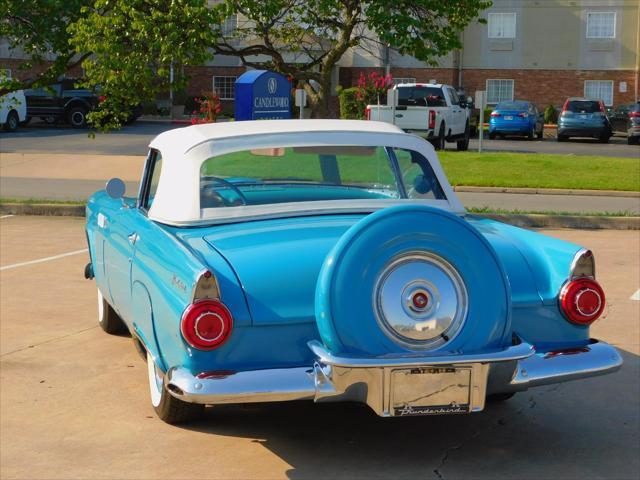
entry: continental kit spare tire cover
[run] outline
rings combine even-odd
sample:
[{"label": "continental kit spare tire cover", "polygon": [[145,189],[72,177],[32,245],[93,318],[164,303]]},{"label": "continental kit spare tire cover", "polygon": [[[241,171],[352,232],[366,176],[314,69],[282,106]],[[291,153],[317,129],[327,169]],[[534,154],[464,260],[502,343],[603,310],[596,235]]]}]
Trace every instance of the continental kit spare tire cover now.
[{"label": "continental kit spare tire cover", "polygon": [[505,272],[493,248],[478,231],[461,218],[445,211],[425,206],[409,205],[385,209],[365,217],[346,231],[325,259],[316,285],[315,312],[320,335],[324,343],[334,354],[371,356],[396,353],[421,352],[425,354],[450,352],[463,353],[504,347],[510,343],[510,288]]}]

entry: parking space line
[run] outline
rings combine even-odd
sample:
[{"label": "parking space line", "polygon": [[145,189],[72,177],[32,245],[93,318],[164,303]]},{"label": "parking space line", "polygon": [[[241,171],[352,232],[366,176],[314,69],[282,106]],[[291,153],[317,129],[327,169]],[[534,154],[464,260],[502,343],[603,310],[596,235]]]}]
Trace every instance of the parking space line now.
[{"label": "parking space line", "polygon": [[25,262],[18,263],[0,267],[0,271],[16,268],[29,265],[45,262],[65,257],[79,254],[84,253],[89,250],[85,248],[85,249],[69,252],[57,255]]},{"label": "parking space line", "polygon": [[630,298],[630,300],[640,301],[640,289],[638,289]]},{"label": "parking space line", "polygon": [[10,215],[6,215],[0,216],[0,219],[3,219],[15,216],[12,214],[8,214]]}]

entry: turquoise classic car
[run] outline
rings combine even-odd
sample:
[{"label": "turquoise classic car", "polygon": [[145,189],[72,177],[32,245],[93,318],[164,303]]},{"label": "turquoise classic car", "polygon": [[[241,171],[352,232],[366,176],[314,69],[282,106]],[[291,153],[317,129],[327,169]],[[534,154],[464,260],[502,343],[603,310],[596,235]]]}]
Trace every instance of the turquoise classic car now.
[{"label": "turquoise classic car", "polygon": [[114,179],[88,200],[86,230],[91,258],[84,275],[97,281],[99,323],[107,333],[129,332],[147,363],[152,406],[163,421],[177,423],[196,418],[207,405],[297,400],[364,402],[380,417],[481,412],[487,399],[504,400],[531,387],[609,373],[621,367],[622,359],[614,348],[590,337],[589,327],[605,309],[605,295],[596,280],[594,256],[585,248],[467,213],[450,186],[430,144],[387,123],[328,120],[234,122],[192,126],[162,133],[151,142],[138,193],[127,198],[122,180]]}]

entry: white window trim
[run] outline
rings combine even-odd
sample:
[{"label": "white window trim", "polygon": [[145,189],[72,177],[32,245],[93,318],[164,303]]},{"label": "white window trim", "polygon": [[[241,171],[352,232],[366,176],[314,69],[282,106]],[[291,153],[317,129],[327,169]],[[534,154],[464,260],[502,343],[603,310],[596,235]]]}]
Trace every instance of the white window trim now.
[{"label": "white window trim", "polygon": [[[616,37],[617,16],[617,12],[613,11],[587,11],[585,20],[586,22],[586,30],[585,34],[587,39],[615,39]],[[612,36],[605,37],[589,35],[589,17],[593,14],[613,14],[613,23]]]},{"label": "white window trim", "polygon": [[231,97],[227,97],[222,95],[222,92],[220,92],[216,89],[215,80],[217,78],[233,78],[235,83],[236,79],[237,81],[238,76],[230,75],[214,75],[212,78],[212,88],[215,93],[219,96],[220,100],[235,100],[235,94]]},{"label": "white window trim", "polygon": [[[515,39],[517,35],[517,14],[514,12],[495,12],[488,14],[487,23],[487,32],[488,38],[493,39]],[[514,30],[513,35],[509,37],[503,36],[492,36],[490,26],[491,21],[491,17],[506,16],[508,15],[513,17]]]},{"label": "white window trim", "polygon": [[[494,105],[502,101],[512,101],[514,100],[515,88],[515,83],[514,79],[494,78],[492,79],[486,79],[485,84],[485,90],[487,93],[487,105]],[[489,81],[509,81],[512,83],[511,94],[511,98],[509,99],[503,99],[496,102],[492,101],[490,102],[488,98],[488,93],[489,89],[488,87]]]},{"label": "white window trim", "polygon": [[591,98],[587,96],[587,86],[588,82],[609,83],[611,87],[611,102],[607,103],[604,98],[592,99],[593,100],[602,100],[605,106],[613,106],[613,98],[615,93],[614,88],[614,80],[599,80],[591,79],[589,80],[584,80],[583,89],[583,94],[585,98],[591,99]]}]

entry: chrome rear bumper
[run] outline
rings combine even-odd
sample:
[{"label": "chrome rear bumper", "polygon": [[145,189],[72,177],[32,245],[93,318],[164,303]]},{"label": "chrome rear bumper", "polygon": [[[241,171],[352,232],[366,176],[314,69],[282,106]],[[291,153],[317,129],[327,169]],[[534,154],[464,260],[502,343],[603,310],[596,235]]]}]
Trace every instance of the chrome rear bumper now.
[{"label": "chrome rear bumper", "polygon": [[[312,399],[316,401],[359,401],[367,404],[380,416],[391,416],[397,413],[398,400],[393,398],[392,380],[398,372],[416,372],[436,370],[463,371],[467,376],[470,388],[468,412],[483,410],[486,394],[522,391],[532,387],[601,375],[618,370],[622,364],[622,358],[615,348],[603,342],[593,340],[585,347],[538,354],[531,345],[524,343],[499,351],[480,354],[432,356],[374,357],[363,358],[333,356],[320,342],[312,341],[309,346],[316,358],[313,366],[200,375],[193,375],[187,368],[173,367],[165,374],[165,385],[170,393],[183,401],[206,404],[265,402]],[[432,394],[423,387],[410,392],[421,398]]]}]

